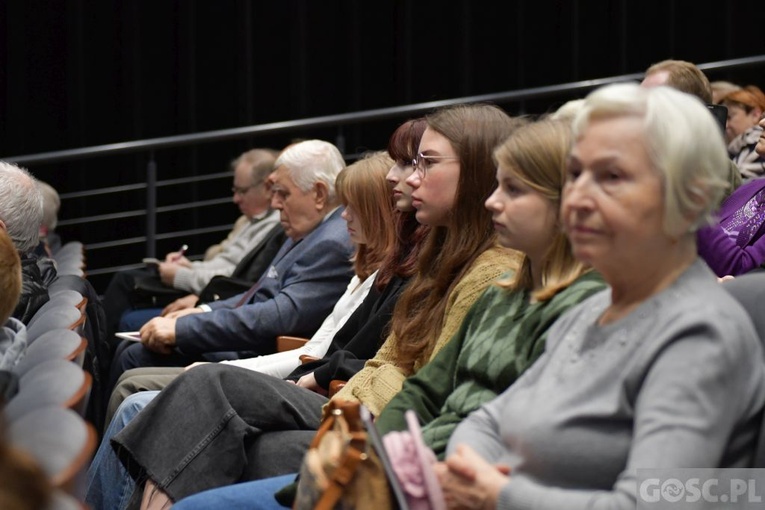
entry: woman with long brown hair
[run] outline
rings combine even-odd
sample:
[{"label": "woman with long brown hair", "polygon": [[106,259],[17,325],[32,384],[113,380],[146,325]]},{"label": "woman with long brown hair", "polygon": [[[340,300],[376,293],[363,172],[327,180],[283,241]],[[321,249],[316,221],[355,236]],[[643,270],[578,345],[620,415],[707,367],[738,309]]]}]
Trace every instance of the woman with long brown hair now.
[{"label": "woman with long brown hair", "polygon": [[493,222],[501,244],[523,253],[520,270],[487,289],[465,319],[457,335],[424,367],[405,382],[402,389],[385,408],[376,422],[379,433],[408,429],[404,415],[407,410],[414,410],[422,427],[423,442],[439,456],[443,455],[449,438],[455,427],[472,411],[502,392],[544,352],[548,331],[559,316],[582,300],[605,287],[601,277],[573,257],[570,243],[562,230],[559,215],[567,153],[571,143],[570,128],[562,122],[545,120],[518,128],[496,151],[498,187],[485,203],[493,215]]},{"label": "woman with long brown hair", "polygon": [[[396,362],[366,368],[349,382],[349,392],[357,388],[370,390],[369,408],[379,413],[377,405],[394,395],[407,372],[422,364],[452,337],[470,307],[490,283],[516,264],[516,256],[497,245],[489,214],[482,204],[494,186],[493,149],[510,134],[516,123],[498,108],[484,104],[444,109],[427,118],[428,126],[420,142],[415,173],[406,181],[415,188],[412,196],[418,222],[432,227],[418,261],[418,274],[397,303],[392,331],[381,350],[385,352],[398,345],[397,320],[402,303],[413,304],[412,295],[426,298],[406,313],[406,320],[415,324],[427,338],[414,361],[398,357]],[[309,437],[319,427],[325,397],[269,376],[206,364],[183,375],[170,385],[114,439],[123,462],[137,481],[148,478],[143,502],[146,509],[210,488],[297,470],[306,442],[296,441],[294,431]],[[194,404],[204,410],[181,430],[171,427]],[[193,377],[195,392],[186,391],[185,386]]]}]

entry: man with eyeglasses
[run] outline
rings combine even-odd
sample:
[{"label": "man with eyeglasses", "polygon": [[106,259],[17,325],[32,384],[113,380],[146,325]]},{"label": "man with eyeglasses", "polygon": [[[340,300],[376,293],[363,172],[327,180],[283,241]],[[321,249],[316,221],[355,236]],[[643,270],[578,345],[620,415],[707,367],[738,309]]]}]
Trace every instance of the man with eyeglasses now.
[{"label": "man with eyeglasses", "polygon": [[[246,219],[242,228],[232,233],[224,243],[221,251],[209,260],[193,262],[189,261],[182,253],[175,252],[167,255],[165,261],[157,265],[162,282],[175,288],[198,295],[212,277],[218,275],[229,276],[243,257],[262,242],[271,230],[279,227],[279,213],[270,208],[270,192],[267,180],[277,156],[273,151],[262,149],[254,149],[240,155],[232,164],[234,171],[234,178],[232,190],[233,201]],[[179,306],[172,309],[182,309],[188,306]],[[192,307],[194,302],[187,305]]]},{"label": "man with eyeglasses", "polygon": [[[258,279],[280,246],[285,237],[279,221],[279,212],[270,208],[270,191],[266,180],[273,169],[277,153],[267,149],[253,149],[242,154],[231,163],[234,174],[232,192],[234,201],[243,215],[236,223],[228,238],[218,245],[209,248],[204,260],[191,262],[181,252],[170,252],[157,267],[158,277],[162,283],[151,284],[152,278],[157,278],[154,268],[123,271],[115,274],[104,295],[104,302],[109,338],[117,331],[122,315],[139,304],[135,291],[137,281],[146,288],[167,286],[169,300],[177,298],[164,309],[166,313],[191,307],[197,302],[197,296],[213,277],[234,275],[244,280],[254,281]],[[150,317],[160,315],[162,309],[153,308],[130,313],[135,317],[126,317],[126,323],[145,322]],[[157,306],[164,306],[168,301],[153,303]],[[179,290],[174,296],[170,288]]]},{"label": "man with eyeglasses", "polygon": [[185,366],[195,361],[217,361],[250,357],[274,352],[278,335],[309,337],[318,329],[344,291],[353,274],[351,259],[354,249],[341,215],[342,209],[335,190],[335,179],[345,165],[342,155],[333,144],[319,140],[307,140],[290,146],[281,153],[269,178],[271,185],[271,206],[279,212],[279,220],[288,238],[271,262],[265,274],[247,291],[228,299],[208,303],[153,319],[140,329],[140,343],[125,341],[115,355],[110,378],[113,385],[124,371],[140,367],[172,367]]}]

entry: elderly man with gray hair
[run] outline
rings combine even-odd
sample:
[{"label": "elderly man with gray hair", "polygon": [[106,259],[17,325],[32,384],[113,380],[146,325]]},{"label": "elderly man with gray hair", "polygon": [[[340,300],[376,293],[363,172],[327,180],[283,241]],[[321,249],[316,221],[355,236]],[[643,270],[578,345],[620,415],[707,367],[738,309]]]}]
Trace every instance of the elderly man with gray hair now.
[{"label": "elderly man with gray hair", "polygon": [[271,262],[266,274],[248,292],[226,299],[154,318],[140,329],[140,343],[123,344],[116,354],[112,369],[112,381],[116,382],[122,371],[143,366],[183,366],[195,361],[216,361],[274,353],[277,335],[311,336],[319,327],[345,289],[352,276],[350,260],[353,248],[341,215],[342,209],[335,192],[335,178],[346,165],[338,149],[327,141],[307,140],[290,146],[281,153],[269,178],[271,184],[271,206],[279,211],[280,221],[288,239]]},{"label": "elderly man with gray hair", "polygon": [[40,307],[48,301],[47,285],[56,277],[55,269],[51,266],[43,272],[38,265],[38,259],[31,254],[39,243],[39,230],[43,215],[43,206],[42,197],[36,180],[28,171],[10,163],[0,161],[0,228],[6,231],[13,242],[21,258],[23,283],[21,296],[12,316],[26,324]]}]

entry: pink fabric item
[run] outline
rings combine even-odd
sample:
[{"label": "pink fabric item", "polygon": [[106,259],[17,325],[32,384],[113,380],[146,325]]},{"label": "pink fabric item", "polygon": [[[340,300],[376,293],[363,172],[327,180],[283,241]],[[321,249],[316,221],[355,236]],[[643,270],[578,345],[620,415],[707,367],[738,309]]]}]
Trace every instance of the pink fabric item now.
[{"label": "pink fabric item", "polygon": [[406,412],[405,417],[409,427],[409,431],[397,432],[390,432],[383,437],[383,442],[392,466],[407,497],[411,510],[445,510],[446,506],[441,489],[432,467],[436,461],[436,457],[430,449],[426,447],[422,440],[418,419],[412,410]]}]

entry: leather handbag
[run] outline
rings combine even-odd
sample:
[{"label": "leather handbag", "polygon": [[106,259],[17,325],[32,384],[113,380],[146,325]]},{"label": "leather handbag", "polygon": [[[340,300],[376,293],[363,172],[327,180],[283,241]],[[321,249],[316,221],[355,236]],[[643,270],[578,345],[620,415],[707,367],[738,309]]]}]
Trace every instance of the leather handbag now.
[{"label": "leather handbag", "polygon": [[378,509],[385,510],[393,507],[388,481],[380,460],[369,445],[367,434],[362,421],[359,403],[334,399],[328,403],[329,412],[316,435],[305,457],[301,468],[296,497],[293,508],[299,510],[325,510]]}]

